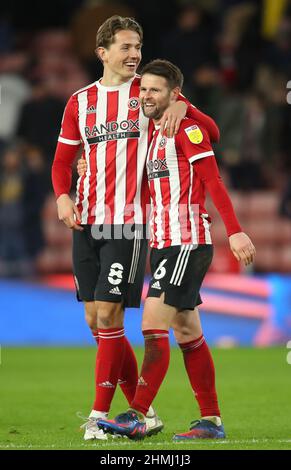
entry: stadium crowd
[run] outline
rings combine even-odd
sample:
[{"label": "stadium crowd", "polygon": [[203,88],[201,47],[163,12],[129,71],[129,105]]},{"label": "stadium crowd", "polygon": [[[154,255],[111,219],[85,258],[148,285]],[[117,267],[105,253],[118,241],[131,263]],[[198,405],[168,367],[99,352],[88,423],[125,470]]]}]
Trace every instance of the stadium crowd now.
[{"label": "stadium crowd", "polygon": [[35,262],[44,249],[46,241],[43,231],[43,209],[52,194],[50,179],[51,167],[65,103],[72,93],[100,77],[102,68],[94,53],[95,36],[100,23],[113,14],[135,17],[144,27],[143,64],[157,57],[168,59],[181,68],[185,77],[184,93],[196,106],[213,117],[220,127],[221,141],[215,148],[218,163],[229,188],[247,194],[259,190],[275,192],[281,201],[277,208],[281,217],[291,219],[291,174],[290,169],[291,133],[291,106],[287,103],[288,83],[291,78],[291,1],[285,0],[209,0],[199,1],[167,0],[167,8],[157,8],[157,1],[137,2],[132,0],[110,1],[60,0],[43,5],[35,2],[13,2],[0,4],[0,74],[1,94],[0,117],[0,217],[7,222],[0,225],[0,276],[30,275],[36,268]]}]

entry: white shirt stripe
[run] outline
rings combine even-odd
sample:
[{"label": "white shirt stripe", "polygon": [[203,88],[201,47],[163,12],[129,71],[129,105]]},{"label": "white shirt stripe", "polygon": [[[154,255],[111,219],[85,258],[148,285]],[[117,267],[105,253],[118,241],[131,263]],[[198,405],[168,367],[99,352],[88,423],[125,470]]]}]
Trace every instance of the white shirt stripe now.
[{"label": "white shirt stripe", "polygon": [[168,144],[170,148],[169,149],[172,158],[169,159],[168,166],[171,176],[169,180],[171,197],[170,202],[169,218],[170,226],[170,236],[173,244],[177,245],[181,245],[181,235],[179,217],[179,210],[180,188],[180,177],[178,167],[178,158],[175,150],[175,146],[174,139],[169,139]]},{"label": "white shirt stripe", "polygon": [[194,212],[191,204],[191,200],[193,185],[193,173],[194,173],[192,165],[190,165],[190,185],[188,203],[189,217],[191,228],[192,240],[194,241],[198,240],[199,228],[199,207],[197,215],[195,215],[195,210]]},{"label": "white shirt stripe", "polygon": [[158,248],[163,248],[164,244],[163,239],[163,227],[162,222],[164,217],[163,212],[164,207],[163,206],[160,184],[159,180],[154,180],[156,199],[156,234],[157,240],[159,240],[158,244]]},{"label": "white shirt stripe", "polygon": [[[149,119],[144,116],[141,107],[140,110],[139,116],[140,130],[140,135],[137,153],[137,175],[138,181],[141,181],[144,173],[145,165],[147,156],[148,146]],[[142,198],[141,191],[141,185],[139,185],[134,199],[135,213],[135,220],[138,224],[142,223],[143,219],[141,208],[141,202]]]},{"label": "white shirt stripe", "polygon": [[[97,181],[96,198],[97,198],[95,210],[95,221],[98,225],[104,223],[105,215],[105,196],[106,188],[105,184],[106,168],[106,156],[107,142],[99,142],[97,149]],[[104,88],[98,87],[98,96],[96,110],[96,123],[105,123],[107,116],[107,93]]]},{"label": "white shirt stripe", "polygon": [[[117,149],[116,153],[118,157],[116,161],[116,170],[115,193],[115,205],[114,224],[124,224],[124,209],[126,202],[126,181],[127,151],[127,139],[121,139],[117,141]],[[127,88],[123,88],[119,91],[118,102],[118,116],[117,121],[119,122],[127,120],[128,112],[128,107],[124,105],[126,104],[128,99],[130,84]]]},{"label": "white shirt stripe", "polygon": [[[89,191],[90,162],[89,155],[90,150],[89,146],[86,141],[85,135],[84,128],[86,124],[86,112],[88,99],[86,90],[78,95],[79,120],[82,138],[85,144],[85,156],[87,164],[87,169],[86,176],[84,179],[84,194],[82,202],[82,214],[81,221],[83,225],[87,222],[88,210],[88,198],[87,198]],[[80,194],[78,200],[80,200]],[[79,186],[80,189],[80,183]]]}]

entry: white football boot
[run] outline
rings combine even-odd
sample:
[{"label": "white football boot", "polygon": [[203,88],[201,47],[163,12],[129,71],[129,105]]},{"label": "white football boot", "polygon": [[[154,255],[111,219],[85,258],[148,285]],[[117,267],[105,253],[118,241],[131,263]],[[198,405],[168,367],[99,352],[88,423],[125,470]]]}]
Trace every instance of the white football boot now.
[{"label": "white football boot", "polygon": [[103,430],[98,427],[98,419],[103,418],[107,418],[107,414],[106,416],[95,416],[95,413],[91,412],[91,414],[86,418],[82,416],[79,413],[78,417],[85,420],[84,424],[80,426],[80,429],[85,429],[84,438],[85,441],[92,440],[108,440],[107,434],[105,434]]},{"label": "white football boot", "polygon": [[[108,440],[108,434],[105,434],[103,430],[99,428],[97,423],[99,418],[107,418],[107,415],[103,414],[97,416],[97,412],[92,411],[88,417],[84,417],[78,413],[78,417],[85,420],[84,424],[80,426],[80,429],[85,429],[84,438],[85,441],[90,440]],[[145,417],[146,427],[146,436],[150,436],[155,435],[162,431],[164,427],[163,423],[159,417],[154,410],[151,405]],[[113,437],[119,437],[118,435]]]},{"label": "white football boot", "polygon": [[162,431],[164,427],[163,423],[159,417],[156,413],[152,406],[151,405],[145,417],[146,429],[146,436],[151,436],[157,434]]}]

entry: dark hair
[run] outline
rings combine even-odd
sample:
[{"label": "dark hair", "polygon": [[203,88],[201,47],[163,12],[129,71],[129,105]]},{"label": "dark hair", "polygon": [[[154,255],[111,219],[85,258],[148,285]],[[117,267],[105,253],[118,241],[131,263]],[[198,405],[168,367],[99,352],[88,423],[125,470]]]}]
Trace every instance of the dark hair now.
[{"label": "dark hair", "polygon": [[97,32],[96,39],[96,48],[100,47],[109,48],[112,43],[114,43],[114,36],[118,31],[123,30],[130,30],[139,33],[141,43],[143,39],[143,31],[141,26],[133,18],[127,17],[123,17],[115,15],[106,20],[99,28]]},{"label": "dark hair", "polygon": [[174,89],[176,87],[182,88],[184,79],[183,75],[180,69],[169,61],[161,59],[155,59],[147,64],[142,68],[141,75],[142,76],[147,73],[163,77],[165,78],[168,84],[170,89]]}]

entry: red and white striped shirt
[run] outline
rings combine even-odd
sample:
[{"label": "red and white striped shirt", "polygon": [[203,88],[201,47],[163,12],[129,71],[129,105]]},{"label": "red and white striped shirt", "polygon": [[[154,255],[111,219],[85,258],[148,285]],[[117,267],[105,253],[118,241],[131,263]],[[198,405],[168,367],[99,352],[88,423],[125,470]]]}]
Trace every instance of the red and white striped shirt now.
[{"label": "red and white striped shirt", "polygon": [[205,186],[201,180],[196,174],[194,161],[201,159],[215,156],[207,132],[197,125],[196,121],[186,118],[182,121],[179,131],[176,136],[170,139],[161,135],[157,127],[148,153],[147,166],[148,179],[152,204],[151,215],[151,240],[150,245],[155,248],[161,248],[184,244],[211,244],[210,227],[210,219],[205,209]]},{"label": "red and white striped shirt", "polygon": [[[56,197],[70,193],[72,176],[72,165],[81,143],[83,147],[82,157],[87,160],[87,170],[85,175],[79,178],[77,184],[76,201],[81,217],[81,224],[102,224],[145,223],[147,212],[146,207],[149,202],[149,192],[145,168],[146,155],[154,129],[153,123],[145,118],[140,107],[139,98],[140,77],[137,75],[126,83],[113,87],[105,87],[98,81],[74,93],[69,100],[65,109],[59,138],[52,169],[52,181]],[[180,94],[178,99],[184,101],[187,105],[187,116],[195,119],[206,128],[213,141],[219,141],[219,130],[212,119],[191,105],[185,97]]]},{"label": "red and white striped shirt", "polygon": [[58,141],[64,144],[78,146],[82,143],[83,147],[82,158],[86,158],[87,166],[86,174],[78,179],[77,186],[76,203],[81,214],[81,224],[122,224],[130,222],[139,223],[146,223],[146,205],[149,201],[148,189],[144,169],[148,147],[152,134],[153,126],[143,114],[138,98],[139,94],[140,78],[137,76],[122,85],[109,87],[103,85],[98,81],[74,93],[67,103],[63,117],[62,126]]}]

